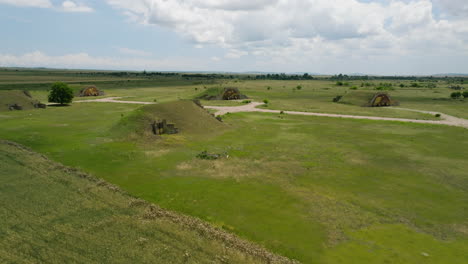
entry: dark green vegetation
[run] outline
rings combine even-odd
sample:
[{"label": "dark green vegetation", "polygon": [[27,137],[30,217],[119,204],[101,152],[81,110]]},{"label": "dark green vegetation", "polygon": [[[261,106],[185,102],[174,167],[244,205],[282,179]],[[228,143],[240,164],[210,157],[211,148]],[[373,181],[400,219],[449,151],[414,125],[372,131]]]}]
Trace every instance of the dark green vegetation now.
[{"label": "dark green vegetation", "polygon": [[13,91],[7,90],[3,90],[5,91],[0,90],[0,112],[5,111],[10,111],[10,106],[15,105],[20,105],[23,110],[27,110],[34,109],[34,105],[40,102],[33,98],[29,92],[25,91],[11,90]]},{"label": "dark green vegetation", "polygon": [[114,186],[73,169],[65,167],[53,162],[42,156],[14,143],[4,141],[0,141],[0,163],[2,170],[0,200],[1,204],[0,211],[0,262],[5,263],[175,263],[211,263],[215,262],[244,263],[268,262],[274,260],[287,263],[287,261],[233,236],[211,227],[196,219],[175,214],[128,195]]},{"label": "dark green vegetation", "polygon": [[[166,87],[164,82],[154,81],[152,86],[105,89],[109,96],[136,96],[132,100],[159,101],[177,101],[173,103],[146,106],[104,103],[76,103],[66,108],[51,108],[44,111],[5,112],[0,115],[0,138],[14,140],[67,165],[80,168],[121,187],[133,195],[155,203],[165,208],[196,217],[268,248],[276,253],[300,260],[305,263],[466,263],[468,259],[468,161],[468,130],[454,127],[379,121],[342,119],[257,113],[226,114],[220,123],[191,103],[177,100],[193,98],[208,86],[236,86],[254,101],[269,100],[268,107],[273,109],[418,118],[436,118],[431,115],[425,115],[388,108],[364,108],[356,105],[332,103],[336,95],[351,93],[350,88],[356,86],[358,91],[377,92],[374,85],[360,87],[361,81],[346,80],[351,86],[335,86],[336,80],[284,81],[208,80],[219,83],[208,84],[202,79],[203,84],[180,80]],[[439,81],[436,88],[410,87],[412,80],[389,80],[394,88],[391,92],[403,107],[444,112],[466,118],[466,101],[450,99],[449,82]],[[130,136],[146,125],[147,116],[168,118],[181,129],[181,133],[160,138]],[[196,158],[203,151],[210,153],[227,153],[226,157],[214,160]],[[46,91],[38,91],[33,94],[40,98]],[[185,123],[195,119],[207,120],[197,123]]]},{"label": "dark green vegetation", "polygon": [[48,97],[48,101],[51,102],[58,103],[62,105],[68,104],[72,102],[74,96],[73,93],[74,93],[72,89],[65,83],[61,82],[58,82],[53,84],[49,93]]}]

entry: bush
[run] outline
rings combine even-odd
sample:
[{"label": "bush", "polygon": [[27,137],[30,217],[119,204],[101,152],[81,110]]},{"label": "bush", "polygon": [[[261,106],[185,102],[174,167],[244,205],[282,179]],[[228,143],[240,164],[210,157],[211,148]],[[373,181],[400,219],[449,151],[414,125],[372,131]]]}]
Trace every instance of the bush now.
[{"label": "bush", "polygon": [[339,102],[342,98],[344,96],[339,95],[337,96],[334,98],[333,97],[333,102]]},{"label": "bush", "polygon": [[268,99],[264,99],[263,102],[266,106],[269,102],[269,100]]},{"label": "bush", "polygon": [[464,91],[462,94],[464,98],[468,99],[468,91]]},{"label": "bush", "polygon": [[51,90],[48,96],[48,101],[51,102],[58,103],[62,105],[68,104],[72,102],[74,96],[73,94],[73,90],[66,84],[61,82],[57,82],[52,85]]},{"label": "bush", "polygon": [[350,90],[355,90],[359,89],[355,86],[351,87],[350,86]]},{"label": "bush", "polygon": [[301,84],[300,86],[299,84],[296,88],[297,90],[301,90],[302,88]]},{"label": "bush", "polygon": [[435,117],[439,118],[440,116],[441,118],[441,114],[435,114]]},{"label": "bush", "polygon": [[461,86],[457,85],[453,85],[449,87],[450,89],[455,90],[462,90],[463,88]]},{"label": "bush", "polygon": [[196,157],[200,159],[207,160],[214,160],[219,159],[223,157],[227,157],[227,155],[226,153],[220,154],[209,153],[205,150],[197,155]]},{"label": "bush", "polygon": [[269,86],[268,85],[267,90],[271,90],[273,88]]},{"label": "bush", "polygon": [[339,81],[337,81],[336,84],[338,86],[343,86],[344,85],[343,82]]},{"label": "bush", "polygon": [[244,104],[248,104],[252,102],[251,100],[243,100],[242,103]]},{"label": "bush", "polygon": [[462,95],[462,93],[460,92],[454,92],[452,93],[451,93],[450,97],[453,99],[457,99],[461,97]]}]

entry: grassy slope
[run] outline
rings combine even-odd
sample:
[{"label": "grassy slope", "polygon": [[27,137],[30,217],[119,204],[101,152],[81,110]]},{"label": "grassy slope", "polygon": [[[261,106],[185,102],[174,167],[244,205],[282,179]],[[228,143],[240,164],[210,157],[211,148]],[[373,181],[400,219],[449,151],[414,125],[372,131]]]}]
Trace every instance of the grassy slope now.
[{"label": "grassy slope", "polygon": [[23,91],[13,90],[9,91],[0,91],[0,111],[9,111],[8,106],[8,105],[17,104],[23,107],[23,110],[27,110],[34,109],[33,102],[34,104],[35,100],[25,95]]},{"label": "grassy slope", "polygon": [[62,263],[66,262],[89,263],[209,263],[217,262],[244,263],[267,262],[273,260],[286,261],[259,248],[218,230],[212,228],[196,219],[176,215],[129,196],[103,181],[96,180],[87,175],[52,162],[42,156],[11,142],[0,141],[0,163],[2,170],[0,181],[0,218],[3,222],[0,226],[0,263]]}]

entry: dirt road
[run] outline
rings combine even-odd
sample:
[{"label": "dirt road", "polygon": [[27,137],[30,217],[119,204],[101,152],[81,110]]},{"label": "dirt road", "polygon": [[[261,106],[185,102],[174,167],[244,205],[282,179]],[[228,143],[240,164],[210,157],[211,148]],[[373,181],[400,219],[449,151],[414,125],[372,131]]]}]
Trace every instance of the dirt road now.
[{"label": "dirt road", "polygon": [[[454,126],[463,127],[468,129],[468,120],[436,112],[416,110],[412,109],[400,108],[392,108],[407,111],[411,111],[430,114],[434,115],[439,113],[441,116],[441,120],[425,120],[409,119],[399,118],[381,117],[365,116],[349,115],[337,114],[315,113],[309,112],[287,111],[283,111],[285,114],[298,115],[329,117],[341,118],[358,119],[376,120],[391,121],[408,122],[415,123],[434,124]],[[263,103],[256,102],[252,102],[252,103],[240,106],[231,107],[221,106],[205,106],[205,108],[210,109],[217,110],[216,115],[223,115],[227,113],[244,112],[256,112],[275,113],[279,114],[281,111],[279,110],[275,110],[256,108]]]},{"label": "dirt road", "polygon": [[[417,110],[404,108],[392,107],[392,109],[398,109],[404,111],[411,111],[429,114],[433,115],[437,114],[441,114],[441,120],[423,120],[398,118],[366,116],[319,113],[307,112],[291,111],[283,111],[285,114],[310,116],[331,117],[338,118],[359,119],[376,120],[405,122],[416,123],[431,124],[455,126],[459,127],[468,128],[468,120],[466,119],[460,118],[437,112]],[[274,113],[278,114],[282,111],[279,110],[262,109],[257,107],[264,103],[253,102],[252,103],[239,106],[204,106],[208,109],[218,110],[215,114],[216,116],[223,115],[227,113],[246,112],[255,112]],[[117,100],[123,97],[109,97],[107,98],[95,99],[75,101],[76,103],[97,102],[117,103],[136,104],[142,104],[147,105],[156,103],[151,102],[127,101]]]}]

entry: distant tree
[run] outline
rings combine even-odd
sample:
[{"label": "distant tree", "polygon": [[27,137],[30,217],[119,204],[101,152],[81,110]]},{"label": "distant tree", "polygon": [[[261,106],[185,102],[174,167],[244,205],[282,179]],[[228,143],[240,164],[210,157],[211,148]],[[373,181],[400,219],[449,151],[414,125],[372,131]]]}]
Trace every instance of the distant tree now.
[{"label": "distant tree", "polygon": [[452,99],[457,99],[461,97],[462,95],[462,93],[460,92],[452,92],[454,93],[450,93],[452,94],[450,95]]},{"label": "distant tree", "polygon": [[57,82],[52,85],[51,90],[48,96],[48,101],[58,103],[62,105],[68,104],[72,102],[74,96],[73,94],[73,90],[66,84],[62,82]]}]

